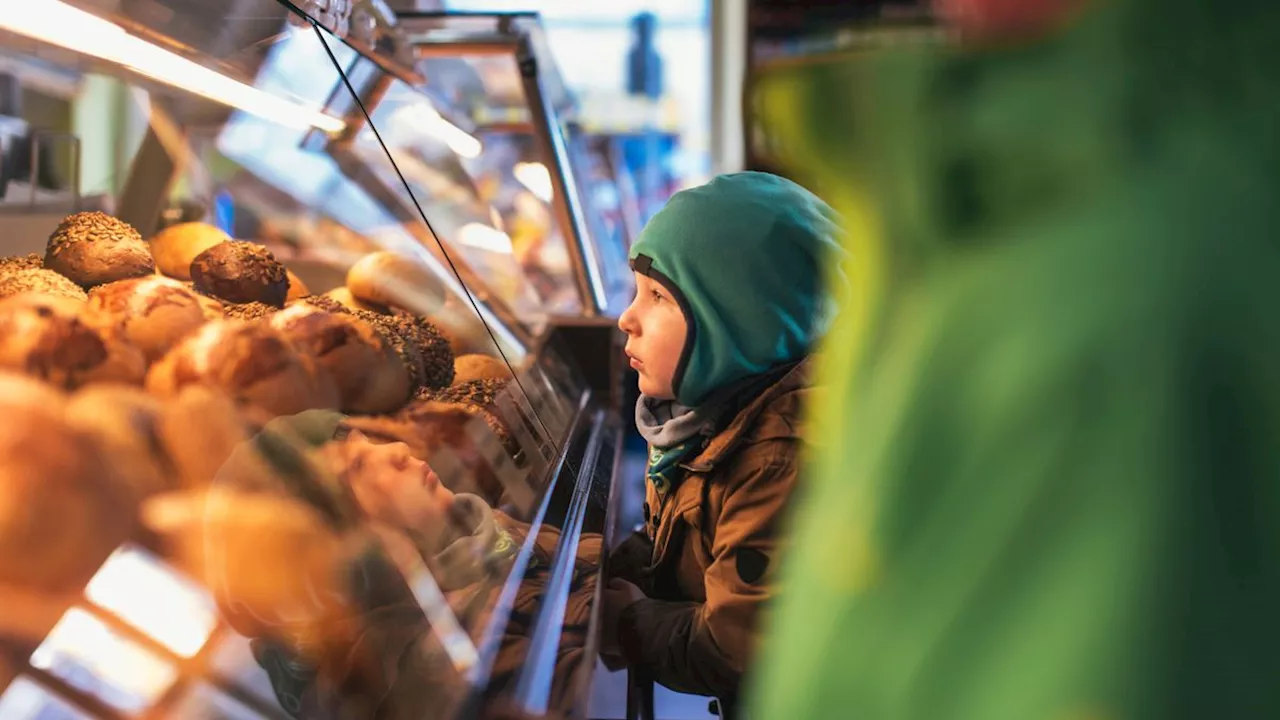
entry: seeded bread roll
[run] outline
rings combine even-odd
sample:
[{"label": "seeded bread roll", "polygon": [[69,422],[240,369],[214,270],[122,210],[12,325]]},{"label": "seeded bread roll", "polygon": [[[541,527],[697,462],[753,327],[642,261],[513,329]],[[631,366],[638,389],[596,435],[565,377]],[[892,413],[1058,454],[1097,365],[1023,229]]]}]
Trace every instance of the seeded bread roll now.
[{"label": "seeded bread roll", "polygon": [[43,256],[33,253],[28,255],[6,257],[0,258],[0,276],[14,271],[43,268]]},{"label": "seeded bread roll", "polygon": [[188,385],[199,385],[218,389],[237,401],[279,415],[289,415],[309,409],[337,407],[339,398],[333,379],[310,357],[298,351],[279,333],[264,323],[233,320],[220,320],[207,324],[181,342],[150,370],[146,381],[147,389],[162,396],[172,396]]},{"label": "seeded bread roll", "polygon": [[273,315],[269,321],[271,326],[283,334],[295,347],[312,356],[335,379],[341,398],[340,408],[345,412],[364,413],[390,413],[406,404],[410,392],[408,370],[383,336],[366,322],[352,315],[327,312],[307,304],[295,304]]},{"label": "seeded bread roll", "polygon": [[444,306],[446,296],[441,282],[426,266],[414,259],[389,251],[381,251],[367,255],[357,262],[348,270],[346,285],[354,297],[366,303],[404,309],[419,315],[428,315],[436,312]]},{"label": "seeded bread roll", "polygon": [[93,382],[114,382],[126,384],[140,384],[146,371],[145,357],[140,350],[112,333],[99,330],[82,317],[86,305],[78,300],[33,294],[23,294],[0,301],[0,367],[25,373],[66,389],[74,389]]},{"label": "seeded bread roll", "polygon": [[384,335],[409,370],[410,383],[415,392],[421,387],[438,388],[446,387],[452,383],[454,371],[452,350],[443,335],[428,321],[406,314],[385,315],[349,308],[327,296],[311,296],[302,301],[329,312],[352,314],[372,325]]},{"label": "seeded bread roll", "polygon": [[231,241],[218,244],[199,254],[191,263],[191,277],[197,291],[234,303],[258,302],[277,308],[283,307],[288,294],[288,280],[285,268],[267,248],[250,242]]},{"label": "seeded bread roll", "polygon": [[480,407],[492,412],[496,410],[496,397],[505,390],[512,381],[508,380],[491,380],[474,380],[455,384],[447,388],[438,389],[426,388],[421,389],[415,397],[416,400],[466,404]]},{"label": "seeded bread roll", "polygon": [[10,419],[0,424],[0,585],[12,585],[55,592],[82,587],[106,558],[130,535],[138,507],[116,479],[113,459],[102,452],[90,437],[67,421],[65,396],[44,384],[22,377],[0,372],[0,416]]},{"label": "seeded bread roll", "polygon": [[199,222],[189,222],[174,225],[164,229],[153,237],[150,242],[150,248],[157,267],[162,274],[182,281],[191,279],[191,264],[197,256],[216,245],[232,240],[229,235],[214,226]]},{"label": "seeded bread roll", "polygon": [[83,289],[67,278],[51,270],[40,268],[29,268],[13,270],[0,275],[0,299],[26,293],[34,293],[84,301],[87,296]]},{"label": "seeded bread roll", "polygon": [[158,360],[181,339],[207,322],[223,316],[222,308],[216,301],[200,295],[182,283],[162,276],[149,276],[112,283],[95,288],[89,293],[88,310],[93,316],[92,323],[115,327],[124,339],[142,350],[149,363]]},{"label": "seeded bread roll", "polygon": [[100,212],[85,212],[67,216],[50,237],[44,259],[44,266],[66,277],[85,289],[119,280],[155,274],[155,264],[148,247],[139,234],[131,225]]}]

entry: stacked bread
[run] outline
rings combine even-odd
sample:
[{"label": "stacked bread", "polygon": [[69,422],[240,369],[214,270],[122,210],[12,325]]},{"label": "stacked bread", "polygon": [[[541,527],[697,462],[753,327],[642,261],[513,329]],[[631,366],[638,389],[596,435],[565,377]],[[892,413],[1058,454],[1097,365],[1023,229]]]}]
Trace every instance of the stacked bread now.
[{"label": "stacked bread", "polygon": [[[509,447],[510,435],[493,411],[493,398],[510,375],[503,362],[478,356],[456,358],[449,339],[425,316],[440,298],[413,290],[434,286],[411,266],[379,252],[352,268],[345,286],[315,296],[264,246],[234,240],[210,225],[191,223],[170,227],[146,242],[131,226],[103,213],[81,213],[68,217],[52,232],[45,255],[0,259],[0,410],[11,418],[0,430],[0,587],[76,588],[122,540],[135,535],[140,502],[162,492],[206,490],[218,478],[241,490],[260,489],[271,470],[262,463],[227,462],[270,419],[311,409],[337,409],[354,416],[352,423],[389,426],[425,460],[471,436],[477,419]],[[257,502],[250,492],[236,502]]]}]

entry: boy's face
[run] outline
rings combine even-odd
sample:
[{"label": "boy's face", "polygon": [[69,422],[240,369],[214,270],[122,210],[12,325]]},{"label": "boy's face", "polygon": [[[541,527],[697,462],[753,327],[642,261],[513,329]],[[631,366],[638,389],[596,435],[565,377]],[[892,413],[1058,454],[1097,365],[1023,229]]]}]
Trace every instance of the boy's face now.
[{"label": "boy's face", "polygon": [[373,518],[391,525],[419,531],[441,523],[453,499],[453,493],[443,486],[435,472],[422,461],[412,456],[407,445],[401,442],[375,443],[359,431],[354,430],[342,441],[325,445],[324,453],[334,472],[344,477],[364,511]]},{"label": "boy's face", "polygon": [[672,399],[675,395],[673,380],[675,371],[685,344],[688,330],[687,321],[674,297],[659,283],[641,273],[635,273],[637,291],[635,299],[619,319],[618,326],[628,337],[626,349],[631,365],[639,374],[639,389],[645,395],[660,399]]}]

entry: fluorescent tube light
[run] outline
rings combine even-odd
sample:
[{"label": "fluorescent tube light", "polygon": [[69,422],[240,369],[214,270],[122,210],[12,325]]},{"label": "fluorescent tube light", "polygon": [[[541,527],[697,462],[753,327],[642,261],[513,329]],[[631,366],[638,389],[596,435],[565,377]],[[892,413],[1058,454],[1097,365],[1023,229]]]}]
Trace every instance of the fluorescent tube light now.
[{"label": "fluorescent tube light", "polygon": [[57,0],[25,0],[21,11],[0,13],[0,29],[124,66],[142,75],[277,123],[281,125],[303,129],[313,127],[332,134],[346,127],[343,121],[314,109],[273,95],[233,79],[128,33],[118,25]]}]

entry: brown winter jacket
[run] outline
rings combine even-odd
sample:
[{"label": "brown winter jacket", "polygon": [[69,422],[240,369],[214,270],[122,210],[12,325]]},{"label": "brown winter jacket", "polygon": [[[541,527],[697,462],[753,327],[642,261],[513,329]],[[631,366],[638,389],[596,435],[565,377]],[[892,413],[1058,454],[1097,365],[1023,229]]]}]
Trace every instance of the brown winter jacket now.
[{"label": "brown winter jacket", "polygon": [[772,597],[778,546],[777,529],[796,481],[801,441],[799,431],[802,405],[809,390],[809,363],[803,361],[749,404],[684,467],[688,474],[663,497],[647,482],[644,531],[627,540],[611,558],[610,574],[636,582],[649,597],[626,608],[619,619],[619,646],[629,665],[645,668],[653,679],[674,690],[732,699],[753,654],[758,613]]}]

